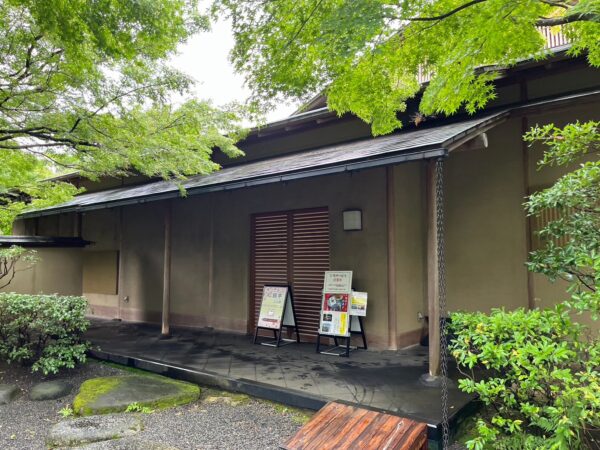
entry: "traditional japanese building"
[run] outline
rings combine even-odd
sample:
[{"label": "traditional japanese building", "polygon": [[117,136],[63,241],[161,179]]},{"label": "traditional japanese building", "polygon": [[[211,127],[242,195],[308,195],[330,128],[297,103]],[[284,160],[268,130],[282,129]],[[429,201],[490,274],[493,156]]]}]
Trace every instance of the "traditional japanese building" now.
[{"label": "traditional japanese building", "polygon": [[[189,327],[208,327],[242,333],[253,333],[264,284],[289,284],[293,290],[298,324],[304,339],[314,338],[318,326],[324,270],[353,270],[353,287],[370,295],[365,325],[370,348],[395,349],[420,342],[428,333],[425,316],[437,314],[437,214],[443,210],[448,311],[547,306],[565,298],[564,285],[551,283],[526,271],[527,254],[539,244],[535,232],[547,220],[527,218],[523,208],[526,195],[549,186],[565,169],[537,169],[542,148],[528,148],[521,137],[532,125],[553,123],[560,127],[570,122],[600,119],[600,73],[580,57],[569,57],[560,46],[549,60],[524,62],[504,71],[496,82],[497,98],[476,114],[414,120],[419,98],[409,102],[407,112],[400,115],[405,127],[391,135],[373,138],[367,125],[351,115],[338,117],[324,106],[323,99],[317,97],[305,111],[254,130],[239,144],[246,156],[231,161],[216,150],[214,157],[224,168],[210,175],[192,177],[184,183],[187,195],[182,198],[179,187],[172,182],[134,178],[108,179],[95,183],[71,175],[70,181],[86,188],[86,192],[64,204],[23,214],[15,225],[14,235],[80,238],[81,248],[56,241],[39,250],[43,260],[33,269],[20,273],[8,289],[20,291],[86,295],[92,316]],[[435,345],[432,348],[432,372],[436,371]]]}]

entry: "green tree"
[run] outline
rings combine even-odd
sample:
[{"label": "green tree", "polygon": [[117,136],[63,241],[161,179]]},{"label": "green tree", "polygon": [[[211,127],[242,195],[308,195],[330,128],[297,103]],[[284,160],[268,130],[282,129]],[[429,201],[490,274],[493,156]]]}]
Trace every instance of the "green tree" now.
[{"label": "green tree", "polygon": [[[600,66],[600,0],[529,0],[525,1],[499,0],[280,0],[271,1],[215,0],[215,11],[231,15],[236,44],[231,56],[236,68],[245,74],[257,100],[267,105],[284,97],[307,98],[321,91],[326,93],[329,107],[340,114],[350,112],[371,124],[374,134],[387,133],[401,126],[396,114],[406,107],[405,101],[420,91],[417,75],[422,72],[434,75],[422,95],[420,108],[423,114],[452,113],[464,107],[469,113],[483,107],[494,96],[493,79],[505,68],[532,57],[541,59],[547,56],[538,26],[561,26],[573,45],[569,51],[573,56],[586,52],[590,65]],[[480,66],[493,66],[484,71],[476,71]]]},{"label": "green tree", "polygon": [[[29,204],[34,207],[44,206],[65,200],[77,191],[67,183],[39,181],[57,172],[78,171],[84,176],[94,178],[106,175],[142,174],[147,176],[180,179],[190,174],[207,173],[219,168],[209,157],[216,146],[231,157],[241,153],[234,145],[241,132],[238,122],[239,106],[216,108],[206,101],[195,100],[191,94],[193,80],[168,66],[168,59],[190,35],[208,28],[208,17],[198,12],[197,0],[77,0],[48,2],[43,0],[4,0],[0,4],[0,166],[0,230],[8,232],[15,216]],[[177,106],[172,104],[173,97],[178,99]]]}]

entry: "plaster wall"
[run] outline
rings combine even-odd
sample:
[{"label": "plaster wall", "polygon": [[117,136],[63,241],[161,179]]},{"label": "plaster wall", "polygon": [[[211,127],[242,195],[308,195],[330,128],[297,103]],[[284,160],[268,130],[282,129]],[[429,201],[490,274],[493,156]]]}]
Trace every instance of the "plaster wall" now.
[{"label": "plaster wall", "polygon": [[32,265],[27,263],[19,262],[16,275],[11,283],[0,291],[5,292],[14,292],[26,294],[42,294],[82,295],[82,261],[80,248],[40,248],[36,249],[39,261]]},{"label": "plaster wall", "polygon": [[[354,270],[354,288],[368,291],[370,296],[369,311],[366,326],[371,343],[387,342],[387,245],[385,212],[385,169],[375,169],[356,173],[320,177],[317,182],[313,179],[212,194],[192,196],[172,201],[173,227],[172,231],[171,300],[171,317],[173,325],[206,326],[245,333],[248,327],[250,272],[250,234],[252,214],[324,206],[329,208],[331,243],[331,269]],[[123,234],[121,248],[120,314],[123,319],[146,321],[159,321],[162,299],[163,227],[164,201],[123,208]],[[349,208],[360,208],[363,212],[363,230],[359,232],[343,232],[342,211]],[[109,216],[90,215],[84,217],[84,230],[108,230]],[[98,233],[95,247],[104,249],[110,247]],[[96,306],[105,306],[105,298],[98,297],[90,299]],[[406,182],[400,176],[399,186]],[[87,239],[92,239],[92,235],[83,235]],[[107,233],[109,240],[114,233]]]}]

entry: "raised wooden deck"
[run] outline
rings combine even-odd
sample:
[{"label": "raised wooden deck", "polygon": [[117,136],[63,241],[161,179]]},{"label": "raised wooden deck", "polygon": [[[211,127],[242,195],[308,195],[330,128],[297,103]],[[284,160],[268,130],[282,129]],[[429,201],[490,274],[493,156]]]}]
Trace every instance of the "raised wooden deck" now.
[{"label": "raised wooden deck", "polygon": [[318,412],[315,416],[280,448],[287,450],[340,450],[344,449],[387,450],[427,450],[427,424],[417,422],[401,417],[331,401]]}]

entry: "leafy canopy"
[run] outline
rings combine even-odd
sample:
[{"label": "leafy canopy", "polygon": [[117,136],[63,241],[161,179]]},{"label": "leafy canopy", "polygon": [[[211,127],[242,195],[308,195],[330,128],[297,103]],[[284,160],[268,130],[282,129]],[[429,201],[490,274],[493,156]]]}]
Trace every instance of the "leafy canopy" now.
[{"label": "leafy canopy", "polygon": [[[324,90],[327,96],[328,106],[340,114],[351,112],[372,125],[373,134],[388,133],[401,126],[396,113],[405,109],[406,100],[416,95],[420,88],[417,77],[420,72],[434,75],[421,98],[420,109],[424,114],[453,113],[463,107],[472,113],[495,96],[492,82],[503,66],[510,66],[525,58],[545,58],[544,40],[537,26],[561,26],[574,45],[569,52],[575,56],[585,51],[591,65],[600,67],[600,0],[528,0],[524,1],[502,0],[280,0],[253,1],[239,0],[214,0],[214,10],[231,15],[236,43],[231,56],[236,68],[245,74],[257,100],[268,105],[283,97],[307,98]],[[489,70],[476,72],[477,67],[495,65]]]},{"label": "leafy canopy", "polygon": [[[79,171],[83,176],[94,178],[106,175],[126,175],[134,173],[165,178],[182,178],[190,174],[207,173],[219,168],[210,158],[213,147],[218,147],[230,157],[241,153],[234,145],[241,132],[238,123],[239,106],[232,105],[219,109],[207,102],[194,99],[191,94],[192,80],[168,66],[167,61],[179,45],[194,33],[208,29],[208,18],[198,13],[197,0],[77,0],[54,2],[39,0],[6,0],[0,3],[0,185],[0,230],[8,231],[14,217],[31,202],[33,207],[45,206],[65,200],[78,191],[67,183],[39,181],[59,171]],[[173,98],[178,98],[178,106],[172,103]]]}]

